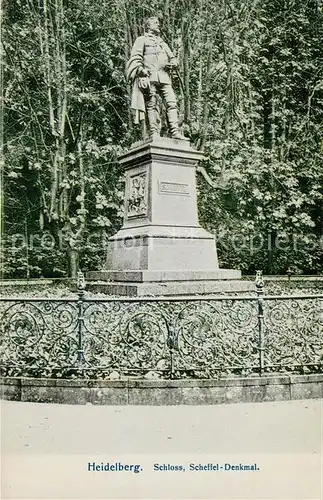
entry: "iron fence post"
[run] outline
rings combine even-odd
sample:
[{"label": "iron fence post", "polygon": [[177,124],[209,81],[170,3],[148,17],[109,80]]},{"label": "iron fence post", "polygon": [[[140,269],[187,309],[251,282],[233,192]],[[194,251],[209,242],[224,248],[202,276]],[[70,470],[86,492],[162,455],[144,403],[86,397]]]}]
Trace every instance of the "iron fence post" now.
[{"label": "iron fence post", "polygon": [[263,298],[264,292],[264,282],[262,274],[262,271],[256,271],[256,278],[255,282],[257,295],[258,311],[258,336],[259,348],[258,346],[259,352],[259,371],[261,377],[264,370],[264,302]]},{"label": "iron fence post", "polygon": [[77,303],[78,313],[77,321],[78,325],[78,348],[77,355],[78,367],[82,367],[84,363],[83,335],[84,317],[84,292],[86,285],[83,273],[79,270],[77,280],[77,289],[78,299]]},{"label": "iron fence post", "polygon": [[174,358],[173,360],[174,354],[174,350],[177,349],[177,341],[176,334],[174,328],[172,324],[168,324],[168,329],[167,344],[170,350],[170,378],[173,379],[175,378],[174,367]]}]

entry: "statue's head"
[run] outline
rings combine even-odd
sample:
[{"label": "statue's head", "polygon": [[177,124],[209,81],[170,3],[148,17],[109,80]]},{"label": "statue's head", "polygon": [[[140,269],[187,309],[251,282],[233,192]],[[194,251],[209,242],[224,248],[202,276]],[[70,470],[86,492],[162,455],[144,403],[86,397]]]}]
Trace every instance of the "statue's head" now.
[{"label": "statue's head", "polygon": [[155,33],[159,33],[160,31],[159,21],[157,17],[151,17],[147,19],[145,23],[145,28],[147,31],[151,31]]}]

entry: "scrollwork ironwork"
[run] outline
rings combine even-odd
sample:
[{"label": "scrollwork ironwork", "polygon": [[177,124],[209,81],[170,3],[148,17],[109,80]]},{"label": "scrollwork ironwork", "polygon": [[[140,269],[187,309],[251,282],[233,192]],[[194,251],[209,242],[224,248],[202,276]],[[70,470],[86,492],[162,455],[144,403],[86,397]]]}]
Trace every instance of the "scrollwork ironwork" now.
[{"label": "scrollwork ironwork", "polygon": [[119,367],[130,370],[153,370],[165,356],[167,327],[165,319],[161,310],[152,304],[139,303],[116,303],[110,302],[98,304],[94,302],[90,302],[85,305],[84,315],[85,319],[84,324],[86,335],[84,354],[86,362],[92,364],[99,364],[102,368]]},{"label": "scrollwork ironwork", "polygon": [[202,301],[191,304],[187,303],[180,311],[177,317],[176,322],[179,338],[178,343],[179,347],[178,352],[177,366],[180,371],[186,367],[190,369],[201,370],[206,368],[213,373],[222,371],[231,372],[238,369],[247,371],[257,367],[257,363],[255,358],[256,346],[257,313],[254,302],[246,302],[230,300],[208,302]]},{"label": "scrollwork ironwork", "polygon": [[266,333],[265,340],[265,360],[267,367],[272,367],[278,369],[283,366],[287,372],[299,367],[322,365],[323,359],[323,302],[321,298],[295,299],[291,298],[283,300],[278,299],[270,300],[266,299],[264,313],[265,329]]},{"label": "scrollwork ironwork", "polygon": [[173,377],[191,376],[208,378],[231,374],[266,373],[274,371],[280,373],[295,373],[321,370],[323,363],[323,296],[274,297],[264,296],[237,298],[186,298],[171,300],[125,300],[85,298],[83,287],[77,298],[71,300],[57,299],[0,299],[1,344],[0,351],[4,375],[22,376],[69,376],[81,369],[83,375],[105,377],[115,370],[121,375],[142,375],[150,371]]},{"label": "scrollwork ironwork", "polygon": [[13,303],[6,303],[6,308],[2,308],[0,321],[2,325],[0,351],[3,366],[20,367],[29,373],[35,373],[40,370],[45,371],[51,367],[59,368],[64,367],[70,367],[75,365],[77,345],[75,336],[78,322],[78,317],[75,303],[67,301],[58,302],[24,300]]}]

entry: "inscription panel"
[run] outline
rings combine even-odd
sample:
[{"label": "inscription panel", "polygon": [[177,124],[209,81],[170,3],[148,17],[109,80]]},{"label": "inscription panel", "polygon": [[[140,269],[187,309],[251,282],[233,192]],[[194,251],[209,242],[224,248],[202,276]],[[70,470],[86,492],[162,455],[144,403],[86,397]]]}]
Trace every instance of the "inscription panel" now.
[{"label": "inscription panel", "polygon": [[159,181],[159,193],[162,194],[174,194],[179,195],[190,196],[190,193],[189,184],[177,183],[170,182],[164,181]]}]

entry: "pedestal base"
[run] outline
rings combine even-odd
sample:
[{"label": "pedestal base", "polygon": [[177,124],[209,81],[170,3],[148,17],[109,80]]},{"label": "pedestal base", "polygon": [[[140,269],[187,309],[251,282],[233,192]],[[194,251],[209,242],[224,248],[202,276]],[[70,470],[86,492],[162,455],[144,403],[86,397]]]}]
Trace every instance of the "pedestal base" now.
[{"label": "pedestal base", "polygon": [[153,282],[157,283],[172,282],[212,281],[212,282],[220,280],[238,280],[242,277],[240,271],[228,269],[221,269],[217,270],[184,271],[136,271],[132,270],[126,271],[118,271],[106,270],[89,272],[87,277],[91,280],[105,281],[109,282],[134,283],[149,283]]},{"label": "pedestal base", "polygon": [[135,297],[156,296],[165,297],[174,296],[211,295],[245,293],[249,293],[254,291],[254,285],[252,282],[237,280],[219,280],[215,281],[211,280],[203,281],[181,281],[147,282],[138,283],[130,282],[108,282],[104,283],[100,282],[88,282],[88,290],[95,292],[114,296]]},{"label": "pedestal base", "polygon": [[148,225],[146,226],[122,229],[110,239],[106,265],[106,269],[119,270],[148,270],[152,271],[169,270],[179,271],[184,270],[218,270],[218,263],[215,242],[212,235],[199,226],[188,227]]},{"label": "pedestal base", "polygon": [[88,273],[88,288],[92,291],[105,293],[110,295],[134,297],[153,296],[176,296],[226,294],[235,293],[249,293],[254,291],[254,282],[242,281],[240,271],[228,269],[219,269],[217,270],[185,271],[95,271]]},{"label": "pedestal base", "polygon": [[125,212],[123,226],[118,233],[109,239],[109,248],[107,253],[106,270],[88,273],[87,277],[90,282],[90,289],[104,292],[111,295],[134,296],[154,295],[159,296],[205,294],[251,291],[253,284],[240,281],[241,275],[239,271],[219,268],[214,236],[200,226],[198,219],[196,188],[196,164],[203,157],[202,153],[190,147],[189,141],[158,138],[153,140],[136,143],[118,159],[125,170]]}]

